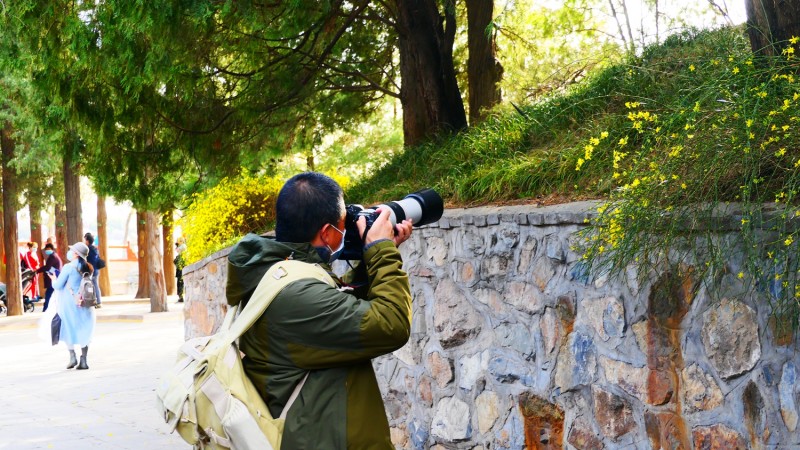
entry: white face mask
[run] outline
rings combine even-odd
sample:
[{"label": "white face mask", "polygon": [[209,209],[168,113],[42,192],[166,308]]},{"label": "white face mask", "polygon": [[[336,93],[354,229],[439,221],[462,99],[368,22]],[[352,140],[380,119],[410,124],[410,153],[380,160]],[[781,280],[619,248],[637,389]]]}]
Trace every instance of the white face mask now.
[{"label": "white face mask", "polygon": [[73,251],[69,251],[67,255],[68,262],[69,261],[73,261],[75,258],[75,253]]}]

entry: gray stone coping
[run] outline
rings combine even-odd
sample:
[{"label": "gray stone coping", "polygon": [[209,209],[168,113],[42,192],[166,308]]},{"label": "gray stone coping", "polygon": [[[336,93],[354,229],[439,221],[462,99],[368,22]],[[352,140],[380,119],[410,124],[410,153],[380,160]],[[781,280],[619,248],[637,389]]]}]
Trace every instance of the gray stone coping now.
[{"label": "gray stone coping", "polygon": [[193,272],[201,269],[211,262],[222,258],[226,258],[230,253],[232,249],[232,246],[218,251],[207,257],[197,262],[192,264],[185,267],[182,272],[183,276]]}]

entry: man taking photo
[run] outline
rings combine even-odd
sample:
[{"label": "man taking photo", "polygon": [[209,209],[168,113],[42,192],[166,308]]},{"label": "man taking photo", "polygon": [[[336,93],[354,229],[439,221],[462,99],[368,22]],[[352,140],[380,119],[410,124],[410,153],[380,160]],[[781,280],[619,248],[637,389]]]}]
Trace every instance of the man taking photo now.
[{"label": "man taking photo", "polygon": [[[371,362],[373,358],[401,348],[409,339],[412,309],[409,283],[397,246],[409,238],[412,231],[411,220],[392,226],[388,210],[383,210],[365,236],[366,220],[362,216],[357,223],[364,245],[363,261],[343,277],[347,284],[332,274],[340,289],[315,279],[303,279],[288,285],[273,301],[262,316],[240,339],[244,368],[275,418],[279,416],[296,386],[308,375],[297,399],[288,411],[282,442],[282,449],[393,449],[383,402]],[[334,180],[320,173],[306,172],[288,179],[277,198],[275,239],[249,234],[234,247],[228,258],[227,302],[231,305],[247,302],[268,269],[276,262],[292,259],[320,265],[330,273],[330,265],[340,254],[344,246],[345,208],[342,190]]]}]

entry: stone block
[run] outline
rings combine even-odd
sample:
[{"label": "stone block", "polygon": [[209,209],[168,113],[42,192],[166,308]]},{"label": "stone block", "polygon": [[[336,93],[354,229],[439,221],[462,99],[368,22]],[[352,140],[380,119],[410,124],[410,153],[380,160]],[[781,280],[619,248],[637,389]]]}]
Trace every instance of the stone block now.
[{"label": "stone block", "polygon": [[522,225],[526,225],[529,223],[528,219],[528,215],[525,213],[519,213],[515,215],[515,220],[517,224]]},{"label": "stone block", "polygon": [[603,369],[606,382],[616,385],[629,394],[643,402],[647,401],[647,383],[649,371],[647,367],[638,367],[624,362],[601,356],[598,360],[598,365]]},{"label": "stone block", "polygon": [[500,223],[500,219],[498,214],[493,213],[491,214],[487,214],[486,219],[487,226],[488,225],[497,225]]},{"label": "stone block", "polygon": [[427,362],[429,372],[440,388],[444,388],[453,378],[452,361],[438,352],[434,352],[428,355]]},{"label": "stone block", "polygon": [[461,345],[469,338],[480,333],[482,321],[481,317],[475,310],[455,283],[448,279],[444,279],[439,283],[434,293],[435,302],[434,309],[434,327],[438,334],[439,340],[443,348],[449,348]]},{"label": "stone block", "polygon": [[755,366],[761,356],[761,346],[759,336],[759,328],[756,314],[750,307],[738,300],[734,299],[723,298],[720,303],[709,308],[703,315],[702,339],[706,354],[710,362],[721,378],[728,379],[749,371]]},{"label": "stone block", "polygon": [[450,218],[446,217],[442,217],[438,222],[440,228],[444,230],[450,229],[451,228],[450,223]]},{"label": "stone block", "polygon": [[559,405],[552,403],[541,397],[531,392],[524,392],[518,397],[519,409],[523,417],[526,441],[533,448],[559,448],[563,441],[564,417],[564,411]]},{"label": "stone block", "polygon": [[716,382],[711,375],[707,373],[697,364],[693,364],[683,370],[681,374],[682,383],[681,383],[683,411],[687,414],[699,411],[706,411],[714,409],[720,406],[724,399],[723,393]]},{"label": "stone block", "polygon": [[481,266],[479,261],[474,260],[472,261],[456,261],[453,265],[453,279],[463,286],[470,288],[476,285],[480,280],[480,276]]},{"label": "stone block", "polygon": [[488,365],[488,351],[484,351],[484,352],[461,357],[458,364],[459,370],[458,384],[461,389],[472,390],[476,385],[481,376],[486,372]]},{"label": "stone block", "polygon": [[533,284],[542,292],[544,292],[547,286],[553,278],[556,272],[552,262],[546,258],[538,258],[533,264],[533,270],[531,276]]},{"label": "stone block", "polygon": [[535,226],[539,226],[544,225],[544,214],[540,213],[528,213],[527,216],[529,224]]},{"label": "stone block", "polygon": [[504,425],[495,435],[495,449],[500,450],[517,450],[525,448],[526,444],[525,439],[525,431],[523,427],[523,420],[520,411],[516,408],[512,408],[511,412]]},{"label": "stone block", "polygon": [[587,420],[582,417],[580,417],[574,421],[571,427],[567,438],[567,442],[578,450],[603,450],[605,447],[600,437],[593,431],[591,426]]},{"label": "stone block", "polygon": [[500,345],[504,348],[515,350],[526,360],[532,360],[535,355],[535,341],[527,327],[521,324],[502,323],[495,328],[495,333],[499,340]]},{"label": "stone block", "polygon": [[483,227],[487,226],[487,217],[484,215],[476,215],[474,218],[474,225],[477,227]]},{"label": "stone block", "polygon": [[432,385],[432,378],[426,375],[422,375],[419,382],[419,388],[418,392],[420,401],[422,402],[424,406],[428,407],[432,406],[433,402]]},{"label": "stone block", "polygon": [[632,431],[636,425],[631,406],[628,401],[621,397],[596,386],[592,386],[592,393],[594,401],[594,414],[602,433],[607,437],[615,441],[624,435]]},{"label": "stone block", "polygon": [[426,258],[436,266],[439,267],[443,266],[447,258],[449,247],[446,241],[440,237],[432,237],[426,240],[426,245],[427,243],[425,254]]},{"label": "stone block", "polygon": [[461,220],[463,225],[473,225],[475,220],[475,217],[471,214],[465,214],[461,216]]},{"label": "stone block", "polygon": [[409,444],[409,438],[408,433],[404,426],[398,427],[390,427],[390,436],[392,443],[395,447],[395,449],[404,449],[408,448]]},{"label": "stone block", "polygon": [[478,431],[482,434],[489,432],[491,430],[499,416],[499,400],[497,394],[491,391],[484,391],[475,399],[475,410],[477,418],[478,427]]},{"label": "stone block", "polygon": [[693,444],[695,449],[745,449],[749,447],[744,438],[736,431],[723,424],[715,424],[717,425],[697,427],[692,430]]},{"label": "stone block", "polygon": [[414,450],[427,450],[428,448],[429,431],[425,424],[416,420],[412,420],[408,425],[408,433],[410,438],[411,446]]},{"label": "stone block", "polygon": [[798,420],[798,412],[796,402],[797,369],[795,364],[791,361],[784,363],[781,379],[779,386],[780,409],[783,420],[786,427],[790,432],[794,432],[797,428]]},{"label": "stone block", "polygon": [[557,361],[556,372],[554,382],[555,387],[560,391],[555,394],[563,393],[575,389],[576,387],[590,385],[595,381],[597,372],[597,358],[595,345],[591,337],[580,332],[574,332],[569,335],[566,343],[559,352],[559,357]]},{"label": "stone block", "polygon": [[602,341],[607,342],[611,340],[610,344],[615,346],[620,344],[624,336],[625,324],[625,313],[623,304],[617,297],[604,297],[602,298],[585,298],[580,301],[578,306],[577,323],[588,325]]},{"label": "stone block", "polygon": [[[650,444],[650,448],[657,449],[690,449],[690,443],[686,425],[682,417],[670,411],[658,412],[645,411],[645,428]],[[710,449],[715,447],[701,447]]]},{"label": "stone block", "polygon": [[505,302],[518,310],[532,315],[537,314],[543,311],[545,306],[545,299],[540,291],[536,289],[533,285],[521,282],[511,282],[506,284],[504,295]]},{"label": "stone block", "polygon": [[547,240],[546,249],[546,254],[548,258],[556,262],[563,264],[566,260],[566,254],[564,248],[564,243],[560,238],[553,236]]},{"label": "stone block", "polygon": [[525,360],[516,353],[502,349],[498,349],[492,354],[488,362],[488,373],[499,382],[504,383],[512,383],[518,381],[527,386],[532,386],[534,381],[532,374],[532,364]]},{"label": "stone block", "polygon": [[510,260],[507,256],[491,256],[483,260],[481,266],[480,279],[484,279],[484,280],[496,277],[499,278],[504,278],[507,276]]},{"label": "stone block", "polygon": [[468,439],[472,435],[471,424],[471,419],[469,406],[461,400],[454,397],[445,397],[437,404],[431,428],[432,435],[449,442],[453,442],[462,441]]}]

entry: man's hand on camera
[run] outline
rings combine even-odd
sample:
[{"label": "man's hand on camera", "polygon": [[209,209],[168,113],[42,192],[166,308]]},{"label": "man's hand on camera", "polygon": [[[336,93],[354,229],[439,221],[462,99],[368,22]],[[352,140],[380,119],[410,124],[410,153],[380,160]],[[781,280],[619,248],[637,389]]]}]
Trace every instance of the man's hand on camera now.
[{"label": "man's hand on camera", "polygon": [[[393,227],[389,219],[389,209],[379,209],[379,216],[375,220],[372,226],[364,239],[365,246],[379,240],[394,240],[394,234]],[[360,217],[357,223],[358,230],[360,235],[363,235],[366,224],[366,218]]]},{"label": "man's hand on camera", "polygon": [[[390,213],[390,209],[379,209],[379,215],[374,222],[367,234],[364,241],[365,246],[379,240],[390,240],[398,246],[409,238],[412,232],[413,226],[411,221],[407,219],[393,227],[389,219]],[[362,235],[366,226],[366,219],[362,216],[357,222],[357,226],[360,234]]]},{"label": "man's hand on camera", "polygon": [[407,240],[411,235],[413,228],[413,224],[411,220],[407,219],[397,224],[395,228],[396,232],[393,238],[395,245],[399,247],[399,245]]}]

